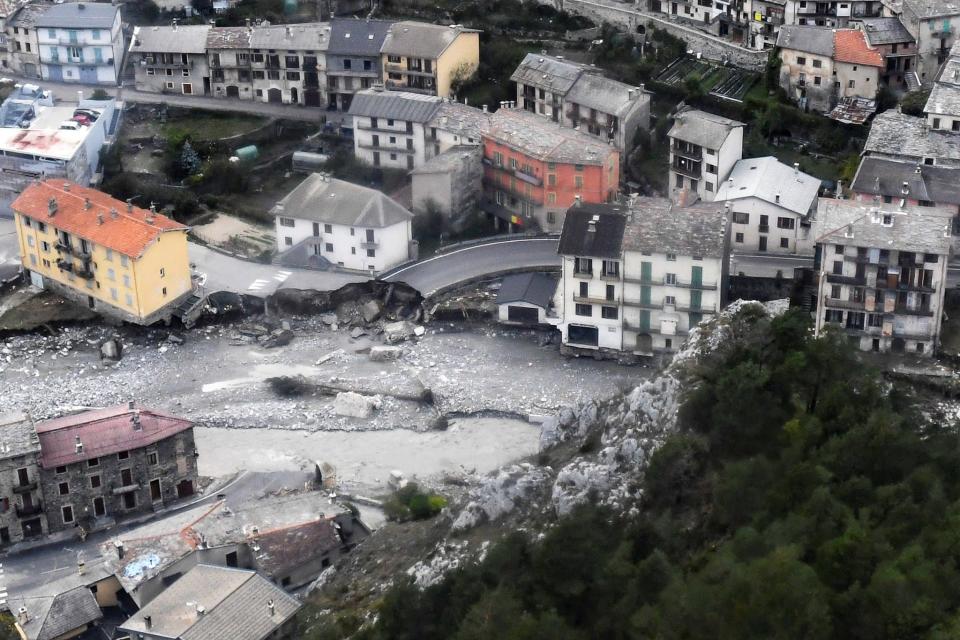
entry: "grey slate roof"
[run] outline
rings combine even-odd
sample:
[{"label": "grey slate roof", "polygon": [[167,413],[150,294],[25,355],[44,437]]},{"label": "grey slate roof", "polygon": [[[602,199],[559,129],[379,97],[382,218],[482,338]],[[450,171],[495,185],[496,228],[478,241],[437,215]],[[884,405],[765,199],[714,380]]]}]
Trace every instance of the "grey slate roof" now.
[{"label": "grey slate roof", "polygon": [[671,253],[682,256],[694,256],[708,258],[724,258],[725,226],[723,205],[719,203],[699,203],[691,207],[676,207],[666,198],[638,198],[632,203],[623,238],[623,250],[656,253]]},{"label": "grey slate roof", "polygon": [[834,31],[831,27],[782,25],[779,31],[776,46],[785,49],[790,49],[832,58],[834,53]]},{"label": "grey slate roof", "polygon": [[902,0],[902,6],[905,12],[908,8],[913,13],[921,18],[930,18],[951,16],[960,14],[960,1],[956,0]]},{"label": "grey slate roof", "polygon": [[[561,255],[602,258],[620,258],[626,221],[626,207],[609,204],[585,204],[569,208],[566,213],[557,252]],[[589,232],[589,222],[595,220],[595,232]]]},{"label": "grey slate roof", "polygon": [[146,26],[138,27],[131,47],[132,51],[148,53],[184,53],[205,54],[207,37],[211,27],[207,25],[182,25],[175,28],[168,26]]},{"label": "grey slate roof", "polygon": [[545,309],[550,306],[557,284],[557,278],[539,273],[526,273],[506,276],[503,280],[496,301],[497,305],[515,302],[526,302]]},{"label": "grey slate roof", "polygon": [[542,161],[591,165],[602,165],[614,149],[608,145],[585,133],[561,126],[547,119],[522,109],[502,108],[493,114],[489,124],[484,130],[484,135]]},{"label": "grey slate roof", "polygon": [[915,39],[897,17],[879,17],[877,18],[862,18],[858,19],[863,26],[863,30],[870,46],[874,47],[884,45],[898,43],[914,43]]},{"label": "grey slate roof", "polygon": [[566,94],[584,71],[590,68],[586,65],[572,62],[543,54],[528,53],[521,62],[511,76],[512,81],[547,89],[555,93]]},{"label": "grey slate roof", "polygon": [[354,116],[383,118],[413,122],[424,123],[432,119],[440,107],[443,98],[409,92],[391,91],[382,91],[370,89],[355,93],[348,114]]},{"label": "grey slate roof", "polygon": [[329,41],[330,27],[328,23],[315,23],[258,26],[253,28],[250,37],[250,47],[254,49],[267,49],[309,51],[326,51]]},{"label": "grey slate roof", "polygon": [[742,159],[735,164],[727,180],[721,184],[716,194],[715,201],[735,200],[743,198],[754,197],[782,207],[802,216],[807,215],[815,204],[821,183],[819,179],[799,171],[778,161],[774,156],[760,158]]},{"label": "grey slate roof", "polygon": [[273,214],[285,217],[366,228],[382,228],[411,220],[413,214],[391,198],[376,190],[314,173],[306,178],[274,207]]},{"label": "grey slate roof", "polygon": [[250,49],[251,30],[246,27],[212,27],[207,34],[207,48],[212,49]]},{"label": "grey slate roof", "polygon": [[594,74],[584,73],[577,80],[566,95],[565,100],[571,102],[606,113],[618,116],[623,116],[641,101],[649,101],[649,95],[639,89],[618,81]]},{"label": "grey slate roof", "polygon": [[479,171],[482,155],[482,147],[478,145],[456,145],[435,156],[420,166],[410,171],[411,174],[421,174],[444,173],[457,169],[464,163],[474,162]]},{"label": "grey slate roof", "polygon": [[[815,237],[818,243],[834,244],[949,255],[952,241],[949,231],[952,222],[949,212],[926,208],[866,203],[847,200],[821,199],[818,208],[818,220]],[[892,226],[885,226],[879,222],[884,214],[892,214],[893,222]]]},{"label": "grey slate roof", "polygon": [[31,28],[35,25],[37,19],[42,15],[46,8],[44,5],[27,4],[21,6],[15,13],[13,17],[8,22],[8,26]]},{"label": "grey slate roof", "polygon": [[480,33],[477,30],[418,22],[409,21],[395,22],[386,36],[381,50],[382,54],[434,59],[438,58],[461,33]]},{"label": "grey slate roof", "polygon": [[28,640],[52,640],[102,618],[102,613],[91,590],[86,586],[78,586],[52,596],[48,595],[15,597],[10,600],[11,611],[15,612],[22,606],[27,609],[29,620],[22,628]]},{"label": "grey slate roof", "polygon": [[[296,600],[255,572],[200,564],[189,571],[124,623],[119,629],[129,633],[143,633],[184,640],[262,640],[272,633],[294,614],[301,606]],[[148,633],[145,627],[144,616],[151,616],[151,628]],[[198,615],[195,608],[198,604],[204,608],[204,613]],[[272,616],[267,605],[271,600],[275,606]]]},{"label": "grey slate roof", "polygon": [[108,29],[113,27],[120,9],[112,4],[96,2],[76,2],[74,3],[54,4],[49,6],[35,21],[36,26],[42,28]]},{"label": "grey slate roof", "polygon": [[936,131],[926,129],[926,118],[906,115],[891,109],[876,115],[873,120],[864,149],[865,154],[875,153],[917,160],[927,157],[948,159],[954,161],[960,161],[960,136],[949,132]]},{"label": "grey slate roof", "polygon": [[474,107],[457,102],[444,101],[429,122],[429,126],[472,138],[478,143],[483,128],[488,125],[493,114]]},{"label": "grey slate roof", "polygon": [[914,163],[867,156],[863,158],[851,186],[852,190],[859,193],[900,198],[902,194],[903,183],[906,182],[909,193],[908,198],[913,199],[931,201],[940,204],[960,205],[960,168],[919,165]]},{"label": "grey slate roof", "polygon": [[744,123],[696,109],[686,109],[676,115],[674,123],[669,132],[669,137],[679,139],[710,149],[719,149],[732,131],[738,127],[745,127]]},{"label": "grey slate roof", "polygon": [[331,27],[330,42],[327,49],[328,54],[339,55],[348,55],[379,58],[381,49],[388,30],[394,22],[386,20],[374,20],[350,19],[344,18],[331,21]]},{"label": "grey slate roof", "polygon": [[0,459],[12,458],[39,452],[39,440],[32,421],[29,416],[23,413],[11,413],[0,416]]},{"label": "grey slate roof", "polygon": [[924,109],[925,113],[955,115],[960,119],[960,40],[952,47],[948,58],[942,66],[939,72]]}]

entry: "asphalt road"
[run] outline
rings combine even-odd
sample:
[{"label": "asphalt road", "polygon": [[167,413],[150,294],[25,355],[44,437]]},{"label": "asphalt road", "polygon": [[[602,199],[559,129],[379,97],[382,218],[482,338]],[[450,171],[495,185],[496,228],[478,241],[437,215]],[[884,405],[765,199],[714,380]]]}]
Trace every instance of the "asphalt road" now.
[{"label": "asphalt road", "polygon": [[516,269],[559,268],[562,262],[557,254],[558,238],[519,238],[518,239],[471,246],[451,251],[407,266],[391,274],[384,279],[391,282],[403,282],[415,288],[427,297],[442,289],[477,278]]}]

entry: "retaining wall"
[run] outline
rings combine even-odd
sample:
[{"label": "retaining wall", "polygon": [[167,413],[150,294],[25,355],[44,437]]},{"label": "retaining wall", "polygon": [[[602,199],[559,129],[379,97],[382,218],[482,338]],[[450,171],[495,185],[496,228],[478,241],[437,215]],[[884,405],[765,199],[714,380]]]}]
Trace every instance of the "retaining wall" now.
[{"label": "retaining wall", "polygon": [[536,0],[541,4],[550,5],[557,9],[585,17],[597,23],[607,22],[632,34],[637,34],[637,25],[651,25],[664,30],[686,42],[691,51],[702,54],[707,59],[726,63],[752,71],[763,71],[766,65],[768,52],[749,49],[691,27],[668,20],[662,15],[641,10],[634,5],[613,0]]}]

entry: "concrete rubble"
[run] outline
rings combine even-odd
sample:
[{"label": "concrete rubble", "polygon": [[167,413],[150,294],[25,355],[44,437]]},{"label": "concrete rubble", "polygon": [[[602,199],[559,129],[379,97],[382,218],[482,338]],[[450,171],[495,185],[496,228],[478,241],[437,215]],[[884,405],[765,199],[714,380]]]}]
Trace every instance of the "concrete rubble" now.
[{"label": "concrete rubble", "polygon": [[382,403],[380,396],[367,396],[352,392],[341,392],[336,395],[334,406],[334,411],[341,416],[357,418],[368,418],[377,410],[381,407]]}]

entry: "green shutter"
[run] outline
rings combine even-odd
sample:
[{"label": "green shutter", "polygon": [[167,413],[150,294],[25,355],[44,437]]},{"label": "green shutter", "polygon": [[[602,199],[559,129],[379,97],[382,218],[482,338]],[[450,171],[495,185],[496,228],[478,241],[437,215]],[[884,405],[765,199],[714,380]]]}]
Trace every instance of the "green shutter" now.
[{"label": "green shutter", "polygon": [[651,287],[647,286],[641,286],[641,296],[640,300],[641,304],[649,305],[651,302]]},{"label": "green shutter", "polygon": [[691,284],[698,287],[702,285],[702,276],[703,268],[699,266],[693,266],[692,271]]},{"label": "green shutter", "polygon": [[639,331],[644,332],[649,331],[650,327],[650,311],[646,310],[641,310],[640,313]]},{"label": "green shutter", "polygon": [[641,280],[646,281],[650,281],[652,277],[652,262],[641,262]]},{"label": "green shutter", "polygon": [[700,309],[702,302],[702,291],[698,290],[691,290],[690,295],[690,305],[691,309]]}]

